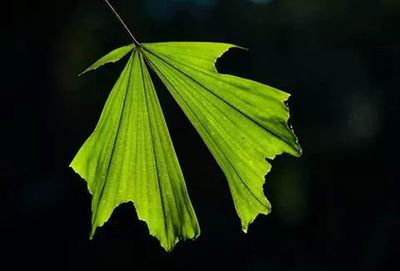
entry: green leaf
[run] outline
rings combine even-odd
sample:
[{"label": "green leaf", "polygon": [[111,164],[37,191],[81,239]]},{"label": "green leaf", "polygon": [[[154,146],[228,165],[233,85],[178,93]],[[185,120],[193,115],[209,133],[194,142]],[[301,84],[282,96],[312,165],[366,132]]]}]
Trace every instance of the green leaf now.
[{"label": "green leaf", "polygon": [[188,196],[183,177],[152,82],[146,67],[146,62],[161,79],[200,135],[217,161],[226,176],[236,210],[241,220],[242,229],[246,232],[249,224],[253,222],[258,214],[269,214],[271,207],[263,192],[264,177],[272,168],[266,158],[271,160],[283,152],[300,157],[301,149],[293,132],[288,126],[289,112],[284,102],[289,98],[289,94],[263,84],[230,75],[220,74],[216,71],[215,62],[222,54],[236,45],[218,43],[184,42],[142,44],[141,47],[125,46],[116,53],[111,53],[94,64],[87,71],[98,67],[106,63],[117,61],[131,50],[133,51],[128,63],[110,94],[96,129],[82,147],[71,164],[74,170],[88,182],[89,191],[93,195],[92,206],[92,237],[97,226],[102,226],[109,218],[114,209],[121,203],[130,201],[134,202],[139,218],[147,223],[151,234],[157,237],[166,250],[171,250],[179,239],[195,239],[200,232],[197,220]]},{"label": "green leaf", "polygon": [[300,156],[301,150],[296,138],[287,125],[289,113],[284,101],[288,100],[289,94],[253,81],[229,75],[225,75],[217,73],[214,66],[215,61],[221,54],[235,45],[208,43],[159,43],[144,45],[144,52],[152,66],[187,116],[202,138],[226,175],[236,210],[241,220],[242,228],[246,233],[249,224],[253,222],[258,213],[269,214],[271,207],[263,192],[264,177],[270,171],[271,166],[264,158],[274,159],[276,155],[286,152],[295,156]]},{"label": "green leaf", "polygon": [[135,44],[129,44],[131,45],[124,46],[113,50],[97,61],[81,73],[80,76],[92,70],[94,70],[106,64],[110,63],[114,63],[118,61],[131,51],[132,51],[135,46],[133,45]]},{"label": "green leaf", "polygon": [[172,249],[179,239],[192,239],[197,237],[200,232],[199,226],[185,186],[184,180],[151,79],[143,59],[141,53],[135,50],[112,91],[105,106],[96,129],[82,147],[72,162],[71,167],[83,178],[88,181],[88,189],[93,196],[92,203],[92,237],[97,227],[101,226],[107,221],[116,207],[122,203],[131,201],[135,205],[139,219],[147,222],[151,234],[159,239],[163,247],[168,251]]}]

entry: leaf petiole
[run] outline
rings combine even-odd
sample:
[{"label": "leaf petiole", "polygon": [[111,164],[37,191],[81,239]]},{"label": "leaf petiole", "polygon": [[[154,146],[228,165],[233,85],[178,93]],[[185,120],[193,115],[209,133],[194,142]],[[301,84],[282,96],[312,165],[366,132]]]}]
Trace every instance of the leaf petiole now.
[{"label": "leaf petiole", "polygon": [[131,31],[122,19],[118,13],[108,0],[104,0],[104,1],[108,6],[112,12],[131,38],[136,46],[138,47],[142,46],[141,45],[137,40]]}]

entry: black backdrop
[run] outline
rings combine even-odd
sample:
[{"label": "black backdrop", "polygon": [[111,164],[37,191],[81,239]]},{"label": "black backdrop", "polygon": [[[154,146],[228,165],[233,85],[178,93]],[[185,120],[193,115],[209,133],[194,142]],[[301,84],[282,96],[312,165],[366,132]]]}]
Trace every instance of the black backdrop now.
[{"label": "black backdrop", "polygon": [[91,1],[39,1],[6,1],[2,2],[1,60],[1,148],[2,160],[0,165],[1,195],[1,270],[16,270],[21,267],[38,267],[44,270],[180,270],[221,268],[235,270],[383,270],[394,268],[400,221],[398,200],[398,142],[400,66],[400,2],[396,0],[353,0],[341,1],[325,0],[245,0],[124,0],[112,1],[141,41],[218,41],[235,43],[251,49],[247,51],[232,50],[218,62],[218,70],[263,82],[290,92],[291,121],[304,149],[304,156],[298,159],[284,155],[276,158],[264,189],[273,206],[273,212],[267,216],[259,216],[246,235],[241,232],[239,220],[235,213],[224,176],[201,140],[164,88],[157,81],[157,88],[203,233],[197,241],[180,243],[172,253],[165,253],[154,238],[150,237],[144,223],[138,221],[131,204],[120,206],[106,225],[98,231],[93,241],[87,240],[90,229],[90,198],[85,184],[68,166],[77,150],[93,129],[106,98],[124,63],[109,65],[82,78],[76,76],[97,58],[114,48],[128,43],[129,39],[101,0]]}]

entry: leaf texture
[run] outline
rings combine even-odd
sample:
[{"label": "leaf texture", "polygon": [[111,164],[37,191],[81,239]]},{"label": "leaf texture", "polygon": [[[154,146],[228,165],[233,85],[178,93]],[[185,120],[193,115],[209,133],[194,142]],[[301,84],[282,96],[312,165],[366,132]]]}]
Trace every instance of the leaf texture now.
[{"label": "leaf texture", "polygon": [[129,44],[113,51],[88,68],[85,72],[119,60],[131,51],[131,55],[125,68],[110,94],[95,130],[79,151],[71,164],[72,168],[88,182],[89,191],[93,195],[92,204],[92,237],[97,226],[102,226],[109,218],[114,209],[121,203],[130,201],[134,203],[139,218],[147,223],[151,234],[158,238],[162,246],[169,252],[180,239],[193,239],[199,236],[200,230],[193,208],[190,202],[184,180],[150,76],[146,67],[146,63],[155,71],[200,135],[226,176],[234,205],[241,222],[242,228],[245,233],[258,214],[269,214],[271,207],[263,192],[264,177],[271,169],[271,164],[267,161],[284,152],[297,157],[301,155],[301,149],[293,132],[288,126],[289,112],[285,102],[291,96],[287,93],[254,81],[216,72],[215,62],[226,51],[236,46],[231,44],[196,42],[143,43],[139,48]]},{"label": "leaf texture", "polygon": [[129,44],[131,45],[124,46],[113,50],[104,56],[93,64],[80,74],[81,75],[82,75],[88,72],[96,69],[106,64],[110,63],[114,63],[118,61],[126,55],[135,48],[134,44]]},{"label": "leaf texture", "polygon": [[200,232],[199,226],[185,186],[184,180],[151,79],[140,52],[134,51],[110,95],[103,111],[96,129],[82,147],[72,162],[71,167],[87,181],[89,190],[93,196],[92,203],[92,237],[97,227],[101,226],[107,221],[116,207],[122,203],[130,201],[134,203],[139,218],[147,222],[151,234],[157,237],[160,241],[162,246],[168,251],[172,249],[179,239],[192,239],[197,237]]},{"label": "leaf texture", "polygon": [[[270,171],[271,166],[264,158],[273,159],[276,155],[286,152],[295,156],[299,156],[301,151],[296,138],[287,125],[289,113],[284,101],[288,100],[289,94],[253,81],[233,76],[217,73],[214,65],[217,58],[234,45],[209,43],[160,43],[144,45],[146,57],[201,136],[226,175],[236,210],[241,220],[242,228],[246,233],[249,224],[253,222],[258,213],[269,214],[271,207],[263,192],[264,177]],[[182,57],[179,51],[184,52]],[[186,48],[185,52],[180,48]]]}]

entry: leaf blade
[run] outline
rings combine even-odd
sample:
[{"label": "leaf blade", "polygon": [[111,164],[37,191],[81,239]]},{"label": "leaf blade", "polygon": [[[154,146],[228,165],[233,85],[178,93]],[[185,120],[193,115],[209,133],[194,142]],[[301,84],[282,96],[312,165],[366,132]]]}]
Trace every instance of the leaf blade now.
[{"label": "leaf blade", "polygon": [[105,55],[101,58],[95,62],[81,73],[78,75],[80,76],[90,71],[95,70],[100,67],[106,64],[110,63],[114,63],[118,61],[130,52],[135,48],[135,44],[128,44],[130,45],[123,46],[113,50]]},{"label": "leaf blade", "polygon": [[[167,55],[171,58],[173,58],[176,60],[183,60],[187,63],[189,63],[196,67],[200,67],[206,70],[216,72],[215,64],[217,59],[230,49],[235,48],[246,49],[244,48],[233,44],[223,43],[195,42],[160,42],[158,43],[144,43],[143,46],[146,49],[158,55]],[[196,55],[195,59],[192,58]]]},{"label": "leaf blade", "polygon": [[92,207],[92,236],[98,226],[102,226],[109,218],[113,210],[121,203],[130,201],[134,203],[139,218],[147,223],[151,235],[158,238],[163,248],[170,251],[180,239],[196,239],[200,233],[198,222],[189,198],[183,176],[168,131],[155,90],[143,59],[139,52],[135,50],[111,93],[95,130],[82,147],[72,162],[71,167],[88,182],[89,190],[93,194]]},{"label": "leaf blade", "polygon": [[[197,62],[195,54],[181,58],[174,51],[168,52],[169,43],[162,51],[162,44],[146,46],[146,56],[159,76],[201,136],[223,171],[226,175],[236,210],[242,222],[242,229],[246,232],[249,224],[253,222],[258,214],[269,214],[271,207],[263,192],[264,176],[271,170],[271,166],[264,158],[274,159],[276,155],[286,152],[295,156],[300,156],[301,149],[293,132],[287,126],[289,115],[288,109],[284,103],[288,98],[289,94],[253,81],[229,75],[218,74],[213,66],[219,55],[234,45],[205,43],[209,53],[208,58],[204,57]],[[192,43],[180,43],[179,46],[191,47]],[[209,59],[205,69],[201,68],[204,64],[204,59]],[[195,46],[192,51],[196,51],[199,47]],[[224,50],[219,50],[224,45]]]}]

